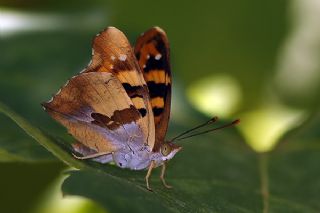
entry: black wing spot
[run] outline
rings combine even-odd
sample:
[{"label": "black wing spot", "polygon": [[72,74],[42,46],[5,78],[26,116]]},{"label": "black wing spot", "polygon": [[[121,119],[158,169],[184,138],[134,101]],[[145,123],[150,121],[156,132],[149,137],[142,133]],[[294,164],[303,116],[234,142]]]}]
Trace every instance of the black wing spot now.
[{"label": "black wing spot", "polygon": [[140,113],[142,117],[145,117],[147,113],[147,110],[145,108],[141,108],[137,110],[140,112]]},{"label": "black wing spot", "polygon": [[151,81],[147,82],[147,83],[150,95],[151,98],[158,97],[165,97],[167,93],[167,91],[171,88],[167,88],[171,86],[170,84],[166,85],[165,83],[155,83],[154,81]]},{"label": "black wing spot", "polygon": [[162,114],[164,110],[164,108],[161,108],[155,107],[154,106],[153,111],[154,116],[158,116]]},{"label": "black wing spot", "polygon": [[156,60],[154,56],[149,56],[151,57],[147,60],[146,65],[147,66],[143,69],[145,73],[146,72],[149,72],[151,70],[165,70],[165,64],[163,60]]},{"label": "black wing spot", "polygon": [[144,97],[144,95],[147,90],[147,89],[145,85],[141,86],[132,86],[128,83],[122,83],[122,85],[130,98],[132,98],[136,96],[139,96]]}]

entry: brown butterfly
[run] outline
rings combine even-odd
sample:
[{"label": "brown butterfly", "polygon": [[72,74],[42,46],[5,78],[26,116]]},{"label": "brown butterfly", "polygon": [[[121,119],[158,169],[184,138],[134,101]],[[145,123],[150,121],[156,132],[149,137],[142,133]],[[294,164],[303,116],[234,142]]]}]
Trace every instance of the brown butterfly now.
[{"label": "brown butterfly", "polygon": [[[150,191],[149,178],[154,167],[162,166],[160,178],[165,187],[171,188],[165,181],[164,176],[167,162],[180,150],[181,146],[174,144],[173,141],[189,137],[181,137],[194,130],[213,122],[217,119],[212,119],[205,123],[184,133],[169,141],[165,141],[165,136],[167,131],[170,114],[172,80],[169,59],[169,45],[167,37],[164,31],[158,27],[151,28],[139,37],[133,50],[125,35],[119,30],[113,27],[109,27],[97,35],[93,40],[92,59],[87,68],[78,75],[71,78],[49,102],[43,103],[44,109],[56,120],[66,127],[68,131],[78,142],[72,145],[77,159],[90,159],[102,163],[114,162],[117,166],[134,170],[148,169],[146,180],[147,187]],[[202,134],[198,133],[190,136]]]}]

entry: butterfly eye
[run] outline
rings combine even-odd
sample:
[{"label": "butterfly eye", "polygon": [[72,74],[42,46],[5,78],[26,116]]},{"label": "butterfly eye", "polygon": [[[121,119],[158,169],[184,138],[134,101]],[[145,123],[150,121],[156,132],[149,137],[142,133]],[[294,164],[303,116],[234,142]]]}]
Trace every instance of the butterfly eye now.
[{"label": "butterfly eye", "polygon": [[171,151],[171,147],[167,144],[163,144],[161,147],[161,152],[163,156],[165,156],[169,155]]}]

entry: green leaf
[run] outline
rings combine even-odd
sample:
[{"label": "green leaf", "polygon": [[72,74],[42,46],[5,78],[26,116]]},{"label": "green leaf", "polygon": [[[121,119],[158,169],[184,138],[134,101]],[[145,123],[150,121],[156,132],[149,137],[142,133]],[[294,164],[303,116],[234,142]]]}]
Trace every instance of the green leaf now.
[{"label": "green leaf", "polygon": [[[38,142],[44,147],[56,156],[57,156],[61,159],[66,159],[67,163],[71,163],[77,165],[78,165],[78,161],[74,160],[67,151],[68,150],[61,147],[65,146],[62,143],[46,134],[38,128],[34,127],[30,123],[10,109],[6,106],[0,102],[0,113],[2,113],[12,120],[13,121],[28,135]],[[21,153],[24,149],[20,149],[16,155],[19,156],[20,154],[23,156]],[[7,148],[3,144],[2,142],[1,144],[1,148]],[[37,156],[36,153],[35,156]]]},{"label": "green leaf", "polygon": [[9,114],[9,109],[8,109],[0,103],[0,157],[0,162],[37,162],[41,161],[44,162],[53,161],[57,161],[57,159],[45,149],[42,147],[31,138],[30,137],[26,137],[26,133],[21,129],[17,129],[16,125],[7,117],[1,114],[1,112],[5,111]]},{"label": "green leaf", "polygon": [[[80,195],[94,200],[111,212],[165,212],[284,212],[320,212],[320,173],[318,168],[320,144],[317,129],[319,119],[314,119],[318,122],[308,124],[307,129],[294,137],[289,137],[271,152],[259,154],[248,148],[233,128],[213,135],[202,136],[196,139],[191,139],[182,144],[184,149],[168,164],[167,182],[175,187],[171,190],[165,189],[161,184],[158,177],[159,171],[155,171],[151,179],[152,192],[146,190],[144,179],[145,171],[137,172],[118,168],[111,165],[104,165],[88,161],[80,161],[73,158],[68,150],[67,146],[47,135],[5,106],[0,105],[0,111],[9,117],[27,133],[59,158],[68,164],[82,170],[70,172],[70,176],[65,181],[62,188],[64,195]],[[177,131],[181,128],[176,125],[172,128]]]}]

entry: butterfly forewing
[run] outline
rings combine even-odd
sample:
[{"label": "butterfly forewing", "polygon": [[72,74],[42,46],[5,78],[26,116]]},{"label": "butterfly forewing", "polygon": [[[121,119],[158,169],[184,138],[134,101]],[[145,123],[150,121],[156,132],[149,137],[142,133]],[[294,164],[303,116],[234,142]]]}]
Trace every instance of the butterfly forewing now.
[{"label": "butterfly forewing", "polygon": [[[113,74],[121,83],[134,106],[140,113],[142,121],[140,126],[143,132],[143,141],[149,145],[151,149],[154,147],[155,137],[155,133],[154,120],[148,92],[147,86],[137,61],[135,57],[131,46],[125,35],[119,30],[113,27],[109,27],[94,38],[93,45],[92,53],[93,51],[92,61],[84,72],[108,72]],[[109,103],[105,103],[106,107]]]},{"label": "butterfly forewing", "polygon": [[171,73],[169,59],[169,45],[167,37],[164,31],[158,27],[154,27],[147,31],[138,38],[135,47],[135,54],[140,67],[143,72],[143,75],[149,89],[150,101],[154,117],[156,133],[156,139],[154,149],[156,152],[164,141],[168,126],[169,116],[170,118],[171,92]]}]

